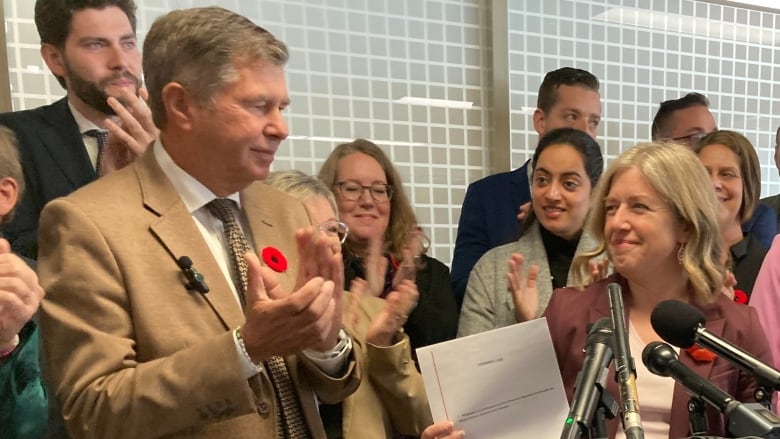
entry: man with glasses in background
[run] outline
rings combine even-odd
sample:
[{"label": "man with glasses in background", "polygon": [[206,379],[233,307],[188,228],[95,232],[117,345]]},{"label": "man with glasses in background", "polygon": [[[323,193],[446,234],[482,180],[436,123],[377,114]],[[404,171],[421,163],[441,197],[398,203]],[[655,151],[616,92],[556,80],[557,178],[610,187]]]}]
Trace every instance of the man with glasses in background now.
[{"label": "man with glasses in background", "polygon": [[709,101],[703,94],[692,92],[681,98],[669,100],[662,102],[653,120],[651,128],[651,137],[653,141],[669,141],[691,147],[700,139],[706,135],[718,129],[714,118],[709,109]]},{"label": "man with glasses in background", "polygon": [[[680,98],[668,100],[661,103],[652,123],[651,130],[651,137],[654,142],[672,142],[684,145],[692,148],[701,138],[718,129],[715,119],[709,108],[709,100],[702,94],[695,92],[691,92]],[[777,215],[773,214],[772,209],[759,203],[750,219],[742,225],[743,233],[751,233],[768,249],[777,233],[778,225]]]}]

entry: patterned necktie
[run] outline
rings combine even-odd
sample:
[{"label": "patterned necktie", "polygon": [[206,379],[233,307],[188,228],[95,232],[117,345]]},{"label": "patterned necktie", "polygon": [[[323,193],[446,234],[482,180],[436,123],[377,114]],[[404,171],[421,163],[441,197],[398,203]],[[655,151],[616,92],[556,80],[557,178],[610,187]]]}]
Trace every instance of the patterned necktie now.
[{"label": "patterned necktie", "polygon": [[[277,407],[279,414],[277,418],[277,427],[283,438],[290,439],[306,439],[310,437],[296,393],[283,358],[276,356],[267,359],[264,366],[268,372],[277,396]],[[223,223],[224,232],[230,251],[231,260],[237,279],[234,279],[243,309],[246,305],[245,296],[248,279],[248,271],[246,262],[244,257],[249,248],[248,242],[233,212],[234,201],[227,198],[217,198],[206,204],[211,213]]]},{"label": "patterned necktie", "polygon": [[109,133],[108,131],[94,129],[84,132],[85,135],[96,138],[97,142],[98,150],[95,169],[96,169],[96,174],[100,177],[100,172],[102,161],[102,157],[106,146],[108,141]]},{"label": "patterned necktie", "polygon": [[233,278],[243,310],[246,306],[245,299],[245,292],[247,287],[248,271],[245,259],[245,255],[249,250],[249,244],[233,212],[234,201],[227,198],[217,198],[206,204],[212,214],[223,223],[224,234],[230,251],[230,255],[233,271]]}]

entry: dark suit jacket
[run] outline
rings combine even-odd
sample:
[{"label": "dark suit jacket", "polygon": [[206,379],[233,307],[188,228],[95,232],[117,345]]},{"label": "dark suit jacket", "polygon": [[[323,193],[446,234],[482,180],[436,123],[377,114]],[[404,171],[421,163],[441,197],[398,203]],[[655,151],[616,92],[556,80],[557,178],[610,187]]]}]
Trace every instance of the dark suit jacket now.
[{"label": "dark suit jacket", "polygon": [[780,231],[780,194],[767,197],[760,200],[761,204],[763,204],[771,208],[774,213],[777,224],[777,230]]},{"label": "dark suit jacket", "polygon": [[516,241],[520,235],[520,224],[517,220],[518,207],[531,201],[528,173],[529,161],[514,171],[500,173],[488,176],[469,185],[461,208],[451,272],[452,288],[459,306],[463,301],[470,272],[481,256],[494,247]]},{"label": "dark suit jacket", "polygon": [[759,241],[752,233],[747,233],[741,241],[731,246],[729,250],[732,260],[732,270],[737,282],[736,288],[745,292],[749,298],[752,294],[753,288],[761,266],[768,250]]},{"label": "dark suit jacket", "polygon": [[[244,379],[231,330],[244,323],[244,315],[228,283],[181,198],[158,165],[151,148],[134,163],[67,196],[49,203],[41,215],[41,243],[38,273],[47,295],[42,305],[41,327],[51,389],[59,399],[69,431],[74,437],[123,438],[158,437],[247,438],[276,437],[276,395],[265,373]],[[289,269],[277,278],[285,292],[293,290],[299,259],[294,230],[311,223],[301,202],[258,181],[241,192],[242,207],[257,251],[272,245],[287,257]],[[356,389],[360,378],[359,364],[351,360],[340,378],[329,377],[302,355],[292,355],[285,358],[314,439],[325,438],[315,399],[331,403],[339,401]],[[186,254],[211,288],[207,295],[189,291],[176,261]],[[357,343],[352,357],[362,347]]]},{"label": "dark suit jacket", "polygon": [[425,346],[453,339],[456,335],[459,315],[457,305],[453,297],[450,285],[449,269],[441,261],[423,254],[422,259],[423,268],[417,272],[415,280],[419,290],[419,297],[417,306],[410,314],[404,328],[410,339],[412,347],[412,356],[416,360],[416,349]]},{"label": "dark suit jacket", "polygon": [[[586,325],[611,315],[606,287],[608,283],[618,281],[622,284],[624,294],[629,294],[627,283],[616,274],[589,286],[585,291],[570,289],[559,289],[554,292],[545,312],[567,396],[571,402],[577,374],[582,366],[584,358],[583,350],[586,334]],[[724,295],[720,295],[715,303],[699,308],[704,314],[708,331],[733,343],[767,364],[773,364],[767,341],[755,310],[751,307],[735,303]],[[754,402],[753,394],[755,383],[752,377],[744,373],[722,358],[716,358],[713,362],[697,363],[687,353],[682,353],[679,358],[681,362],[741,402]],[[675,382],[671,409],[670,438],[689,437],[687,404],[690,398],[681,385]],[[707,417],[710,435],[726,437],[724,419],[717,410],[707,406]],[[619,390],[614,378],[614,364],[607,380],[607,389],[615,399],[619,400]],[[618,416],[608,422],[610,439],[614,437],[620,422]],[[632,352],[635,361],[641,361],[641,352]]]},{"label": "dark suit jacket", "polygon": [[742,230],[744,235],[752,234],[761,245],[766,249],[770,247],[773,240],[778,231],[778,216],[771,208],[764,204],[758,203],[753,214],[748,222],[742,224]]},{"label": "dark suit jacket", "polygon": [[66,195],[95,180],[96,174],[83,142],[82,136],[67,104],[67,100],[64,98],[52,104],[29,110],[0,114],[0,123],[14,131],[17,137],[26,186],[25,193],[17,205],[14,219],[4,227],[3,234],[9,241],[15,253],[33,259],[37,259],[37,233],[39,217],[44,205],[52,199]]}]

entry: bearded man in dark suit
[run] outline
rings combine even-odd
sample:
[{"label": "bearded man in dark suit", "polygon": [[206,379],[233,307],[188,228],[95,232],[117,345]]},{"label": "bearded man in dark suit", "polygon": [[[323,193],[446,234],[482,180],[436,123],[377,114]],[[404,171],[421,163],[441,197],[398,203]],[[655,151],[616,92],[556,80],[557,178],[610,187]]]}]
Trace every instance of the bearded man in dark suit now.
[{"label": "bearded man in dark suit", "polygon": [[29,110],[0,114],[0,123],[13,130],[18,141],[27,189],[17,208],[15,218],[5,227],[4,235],[10,242],[14,252],[32,259],[37,259],[37,234],[39,215],[45,204],[55,198],[63,196],[126,164],[143,151],[157,134],[150,112],[143,98],[147,94],[141,86],[141,55],[136,43],[136,7],[133,0],[72,1],[62,0],[37,0],[35,7],[35,21],[41,40],[41,55],[50,70],[66,91],[66,96],[52,104]]}]

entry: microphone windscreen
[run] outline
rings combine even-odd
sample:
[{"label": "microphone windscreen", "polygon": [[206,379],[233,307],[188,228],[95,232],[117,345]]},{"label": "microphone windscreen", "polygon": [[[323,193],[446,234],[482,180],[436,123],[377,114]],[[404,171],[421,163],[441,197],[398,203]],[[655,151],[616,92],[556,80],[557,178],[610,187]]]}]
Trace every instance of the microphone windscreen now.
[{"label": "microphone windscreen", "polygon": [[656,333],[667,342],[675,346],[686,349],[694,345],[695,341],[696,331],[700,325],[703,325],[705,321],[704,315],[696,308],[686,303],[675,300],[666,300],[658,304],[654,309],[651,315],[651,324]]},{"label": "microphone windscreen", "polygon": [[189,269],[193,264],[191,260],[188,256],[181,256],[178,260],[177,262],[180,268],[183,269]]}]

